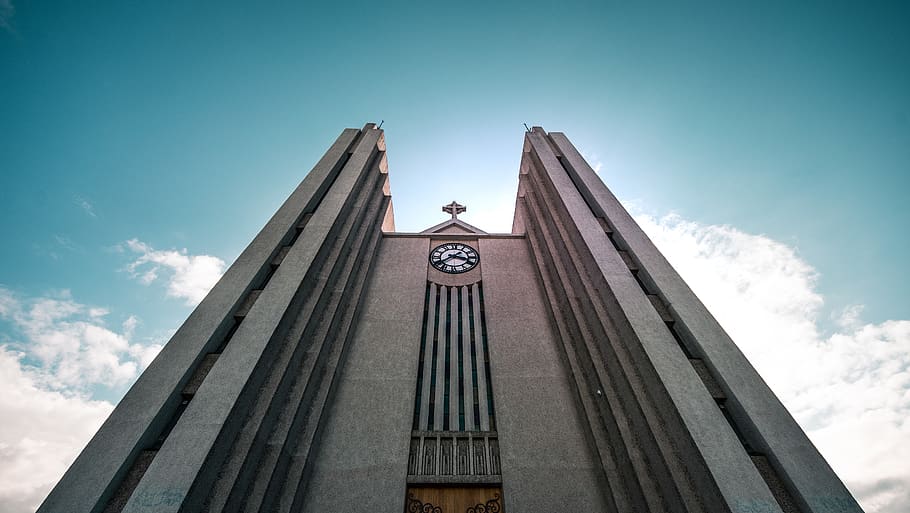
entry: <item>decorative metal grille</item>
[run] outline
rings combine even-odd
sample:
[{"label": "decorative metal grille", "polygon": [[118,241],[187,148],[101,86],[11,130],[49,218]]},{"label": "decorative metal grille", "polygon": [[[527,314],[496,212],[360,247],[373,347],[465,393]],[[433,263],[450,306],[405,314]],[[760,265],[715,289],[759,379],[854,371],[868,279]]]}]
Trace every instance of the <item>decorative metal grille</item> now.
[{"label": "decorative metal grille", "polygon": [[498,513],[501,511],[500,496],[499,494],[495,494],[493,499],[491,499],[482,504],[478,504],[472,507],[469,507],[466,511],[466,513]]},{"label": "decorative metal grille", "polygon": [[496,432],[414,432],[411,441],[409,459],[409,475],[426,476],[499,476],[500,472],[498,439]]},{"label": "decorative metal grille", "polygon": [[413,429],[417,431],[495,431],[495,421],[482,282],[461,286],[446,286],[428,282],[427,286],[418,367],[418,374]]},{"label": "decorative metal grille", "polygon": [[424,503],[418,499],[412,494],[408,494],[407,511],[409,513],[442,513],[442,508],[429,503]]},{"label": "decorative metal grille", "polygon": [[408,461],[408,481],[416,483],[501,483],[499,446],[496,432],[482,283],[461,286],[448,286],[427,282],[420,350],[412,436]]}]

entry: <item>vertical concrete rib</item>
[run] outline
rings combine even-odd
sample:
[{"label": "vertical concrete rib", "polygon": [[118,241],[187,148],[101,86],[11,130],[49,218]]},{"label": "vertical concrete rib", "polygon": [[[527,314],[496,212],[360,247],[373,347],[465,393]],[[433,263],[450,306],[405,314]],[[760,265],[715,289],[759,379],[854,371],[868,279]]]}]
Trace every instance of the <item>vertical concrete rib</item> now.
[{"label": "vertical concrete rib", "polygon": [[[553,292],[564,295],[558,301],[571,334],[572,351],[580,354],[579,359],[592,386],[610,404],[608,409],[602,408],[603,401],[597,401],[598,409],[605,422],[616,422],[611,427],[619,443],[612,445],[612,450],[625,450],[628,454],[626,470],[635,469],[635,478],[645,491],[644,497],[653,503],[651,509],[671,509],[679,502],[675,487],[663,491],[656,488],[656,481],[673,482],[665,474],[665,462],[657,447],[656,439],[645,418],[644,410],[648,405],[647,397],[641,394],[642,387],[633,381],[638,373],[629,360],[624,344],[614,348],[612,343],[619,338],[615,333],[609,333],[609,325],[603,322],[603,312],[596,312],[585,280],[579,279],[585,272],[580,263],[574,245],[570,241],[564,224],[560,221],[562,212],[552,207],[558,203],[552,189],[542,184],[547,182],[539,170],[539,166],[532,166],[534,173],[528,175],[527,180],[532,186],[526,196],[526,203],[533,214],[529,220],[541,237],[559,285]],[[663,506],[662,500],[670,501],[671,506]],[[544,215],[546,210],[557,215]]]},{"label": "vertical concrete rib", "polygon": [[[546,267],[552,268],[556,286],[547,290],[558,296],[554,304],[568,330],[566,349],[571,361],[577,361],[581,368],[579,386],[587,389],[587,394],[596,394],[593,403],[610,440],[596,443],[605,447],[604,468],[613,490],[625,490],[614,497],[621,510],[627,494],[631,500],[640,502],[635,509],[655,511],[674,511],[686,504],[677,483],[668,472],[668,462],[661,449],[661,439],[666,445],[664,422],[655,416],[655,408],[641,381],[642,370],[635,363],[630,350],[635,346],[621,342],[621,337],[607,320],[605,309],[596,300],[599,284],[597,278],[589,275],[576,248],[576,241],[571,237],[563,220],[564,212],[556,208],[559,202],[539,171],[539,162],[526,177],[527,189],[524,202],[528,207],[527,225],[541,241],[537,252],[548,254]],[[592,424],[592,434],[596,436],[600,421]]]},{"label": "vertical concrete rib", "polygon": [[477,294],[477,289],[476,284],[471,284],[468,289],[469,307],[469,323],[470,333],[469,335],[471,379],[471,408],[474,424],[476,429],[480,429],[480,416],[479,403],[478,380],[478,358],[477,351],[478,329],[479,317],[475,317],[475,312],[473,299]]},{"label": "vertical concrete rib", "polygon": [[[641,497],[637,482],[632,480],[624,486],[620,486],[624,476],[620,469],[630,468],[627,463],[621,467],[616,461],[613,451],[620,449],[624,445],[611,439],[612,434],[598,418],[598,407],[595,394],[584,376],[588,374],[582,370],[582,360],[568,345],[573,336],[569,335],[565,319],[556,314],[559,304],[565,304],[553,293],[558,290],[550,263],[552,259],[540,242],[532,219],[523,225],[527,232],[531,251],[541,264],[539,276],[543,287],[552,292],[547,294],[550,310],[550,320],[562,343],[562,352],[569,366],[569,373],[576,383],[573,389],[589,430],[586,434],[592,444],[594,452],[601,464],[605,480],[602,490],[610,512],[631,511],[645,511],[643,497],[639,502],[640,506],[635,508],[629,506],[634,499]],[[526,212],[528,207],[523,196],[517,206]],[[522,219],[528,219],[525,214]]]},{"label": "vertical concrete rib", "polygon": [[193,486],[207,488],[216,476],[199,473],[205,463],[216,464],[223,459],[243,418],[243,411],[255,397],[264,377],[260,371],[274,348],[275,342],[282,339],[289,323],[283,322],[303,299],[304,283],[314,280],[319,270],[312,267],[320,253],[324,254],[325,242],[340,229],[340,221],[351,203],[355,186],[369,167],[379,149],[381,131],[366,129],[338,175],[332,182],[304,230],[234,335],[232,341],[198,390],[196,395],[155,458],[124,509],[128,512],[151,511],[159,512],[201,508],[202,504],[188,504],[185,500]]},{"label": "vertical concrete rib", "polygon": [[447,335],[447,314],[449,298],[450,298],[449,287],[445,286],[440,286],[440,293],[439,321],[437,329],[437,342],[435,346],[435,377],[434,382],[435,392],[433,414],[433,424],[432,428],[435,430],[442,430],[444,413],[444,403],[443,399],[445,382],[444,378],[445,372],[445,343]]},{"label": "vertical concrete rib", "polygon": [[766,453],[805,511],[826,512],[832,503],[843,511],[861,511],[855,500],[805,434],[722,328],[594,172],[580,154],[562,133],[550,133],[550,139],[564,156],[565,168],[590,207],[596,214],[608,219],[620,240],[636,258],[676,317],[691,335],[691,340],[728,393],[728,403],[738,423],[754,439],[753,443]]},{"label": "vertical concrete rib", "polygon": [[[603,300],[613,305],[612,314],[623,339],[635,360],[637,378],[634,390],[648,423],[635,429],[653,434],[663,463],[659,469],[670,472],[672,488],[677,488],[688,511],[702,510],[701,501],[727,508],[741,502],[764,504],[773,511],[778,509],[771,493],[741,448],[735,435],[720,415],[712,399],[630,273],[560,162],[542,130],[527,135],[542,172],[556,193],[557,204],[549,207],[564,210],[567,223],[574,230],[581,248],[588,260],[587,275],[604,280]],[[703,465],[709,472],[692,470]],[[690,448],[693,441],[700,449]]]},{"label": "vertical concrete rib", "polygon": [[[313,467],[312,455],[324,428],[323,414],[335,392],[339,379],[338,371],[348,350],[348,342],[353,334],[352,327],[361,309],[369,267],[381,239],[381,216],[377,216],[370,230],[369,240],[364,242],[367,246],[364,252],[365,257],[356,260],[357,274],[356,283],[347,305],[353,306],[347,313],[335,331],[341,343],[335,345],[331,371],[328,375],[332,377],[326,380],[314,407],[307,409],[302,405],[298,408],[298,422],[294,429],[295,436],[290,437],[291,443],[282,455],[288,459],[287,463],[274,473],[278,479],[273,479],[266,494],[267,499],[260,511],[299,511]],[[390,197],[383,197],[381,213],[390,203]],[[320,420],[317,422],[302,416],[301,411]]]},{"label": "vertical concrete rib", "polygon": [[[670,483],[680,494],[680,501],[670,500],[671,510],[683,503],[685,511],[733,511],[758,507],[768,511],[780,511],[778,503],[759,474],[680,347],[600,225],[597,216],[608,220],[621,244],[626,244],[648,280],[647,264],[635,250],[636,246],[657,263],[656,289],[680,327],[685,328],[659,278],[673,277],[680,283],[670,283],[679,301],[702,308],[690,316],[696,322],[714,321],[697,300],[674,272],[562,134],[548,135],[537,127],[526,138],[525,152],[531,159],[523,159],[516,225],[526,228],[544,280],[559,280],[546,288],[550,295],[565,287],[566,295],[551,305],[557,327],[570,317],[580,320],[580,338],[589,346],[596,337],[604,354],[598,357],[596,348],[589,356],[604,359],[606,374],[596,363],[594,371],[604,385],[609,411],[601,411],[604,419],[618,415],[620,429],[628,420],[639,442],[631,444],[627,435],[621,437],[634,462],[640,461],[633,455],[636,446],[649,451],[649,443],[637,437],[650,433],[657,452],[650,450],[648,463],[664,496]],[[620,467],[605,468],[612,488],[630,486]],[[570,345],[566,345],[570,366],[585,365],[585,354],[576,360]],[[827,496],[828,502],[852,507],[852,497]],[[615,454],[615,444],[602,444],[592,422],[595,445]],[[586,400],[579,388],[583,410],[589,411]],[[548,278],[544,268],[554,267],[557,272]],[[647,483],[639,469],[635,480]],[[803,468],[814,468],[811,461],[803,461]],[[619,402],[610,387],[618,386]],[[638,405],[624,405],[633,396]],[[548,263],[543,257],[550,251],[553,259]],[[654,511],[665,509],[652,504],[648,509]],[[632,385],[631,390],[621,390],[626,382]],[[796,450],[801,441],[796,440],[790,448]],[[804,498],[803,509],[812,501]],[[575,334],[563,334],[575,341]],[[755,373],[755,382],[764,385]],[[661,477],[663,468],[670,473]],[[625,241],[630,236],[636,244]],[[535,205],[540,200],[546,207]]]},{"label": "vertical concrete rib", "polygon": [[475,338],[474,342],[475,348],[476,368],[478,387],[479,411],[480,416],[479,423],[481,431],[488,431],[491,429],[488,411],[487,374],[485,370],[483,344],[483,329],[481,311],[481,289],[479,283],[474,283],[472,287],[473,304],[475,328]]},{"label": "vertical concrete rib", "polygon": [[316,285],[308,294],[284,340],[262,370],[266,377],[259,389],[257,400],[251,407],[242,429],[231,445],[230,454],[217,472],[218,478],[208,493],[207,507],[208,511],[237,511],[240,506],[250,501],[254,491],[267,484],[277,457],[276,448],[281,446],[291,423],[292,412],[301,403],[309,404],[313,396],[305,392],[321,379],[320,371],[334,342],[325,338],[332,328],[327,324],[339,310],[338,305],[348,288],[345,284],[352,280],[350,271],[351,261],[360,258],[359,249],[365,236],[365,231],[379,214],[378,209],[382,199],[381,191],[386,178],[379,170],[379,162],[366,177],[366,185],[359,188],[349,217],[330,246],[330,252]]},{"label": "vertical concrete rib", "polygon": [[469,300],[468,292],[470,285],[468,285],[460,288],[463,315],[461,320],[462,324],[462,359],[463,365],[462,374],[462,378],[464,386],[464,392],[461,399],[465,418],[465,430],[470,431],[479,429],[479,425],[474,417],[473,398],[473,390],[471,358],[471,329],[469,319],[472,306]]},{"label": "vertical concrete rib", "polygon": [[323,415],[333,395],[338,379],[338,371],[344,360],[355,317],[358,313],[370,264],[380,237],[381,212],[388,203],[388,198],[377,195],[381,208],[371,207],[371,222],[361,229],[357,246],[345,265],[348,278],[337,290],[347,292],[334,303],[334,315],[325,321],[326,327],[319,336],[331,344],[314,387],[312,399],[300,400],[301,388],[287,402],[286,413],[271,434],[269,441],[276,458],[262,461],[256,483],[247,499],[247,510],[252,512],[281,510],[286,511],[299,497],[312,469],[312,453],[325,424]]},{"label": "vertical concrete rib", "polygon": [[610,372],[597,365],[600,359],[594,355],[582,328],[584,320],[578,318],[568,306],[572,303],[565,281],[569,275],[559,257],[564,251],[565,246],[549,233],[548,221],[551,217],[543,215],[533,188],[528,187],[521,204],[526,210],[525,219],[532,250],[538,259],[541,276],[547,290],[555,324],[563,342],[564,351],[576,382],[578,397],[587,416],[595,446],[600,457],[610,493],[618,511],[645,511],[661,509],[662,494],[657,491],[649,465],[644,456],[641,438],[636,435],[623,403],[622,392],[628,393],[628,385],[622,383],[623,372],[615,369]]},{"label": "vertical concrete rib", "polygon": [[459,422],[459,403],[460,397],[458,393],[459,374],[458,363],[458,339],[460,322],[459,311],[459,295],[460,287],[450,287],[450,318],[451,316],[449,335],[450,342],[449,355],[449,378],[448,383],[449,405],[449,419],[448,430],[453,431],[458,430]]},{"label": "vertical concrete rib", "polygon": [[[168,420],[179,399],[180,393],[198,361],[218,344],[230,326],[232,314],[241,300],[268,266],[268,262],[294,231],[294,227],[307,209],[314,209],[347,161],[352,143],[360,136],[361,130],[349,129],[343,132],[327,152],[232,265],[174,335],[155,360],[140,377],[52,491],[38,510],[43,513],[79,511],[100,511],[118,486],[136,455],[151,443]],[[163,494],[162,498],[178,498],[179,492]]]}]

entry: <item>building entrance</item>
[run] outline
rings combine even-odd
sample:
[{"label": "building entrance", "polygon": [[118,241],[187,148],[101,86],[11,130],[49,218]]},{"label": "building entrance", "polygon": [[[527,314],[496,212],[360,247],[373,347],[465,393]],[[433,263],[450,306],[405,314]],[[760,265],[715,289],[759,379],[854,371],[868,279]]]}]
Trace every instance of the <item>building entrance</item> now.
[{"label": "building entrance", "polygon": [[462,486],[458,487],[446,486],[424,486],[420,487],[409,487],[407,497],[405,509],[406,513],[500,513],[504,511],[502,503],[502,493],[500,487],[472,487]]}]

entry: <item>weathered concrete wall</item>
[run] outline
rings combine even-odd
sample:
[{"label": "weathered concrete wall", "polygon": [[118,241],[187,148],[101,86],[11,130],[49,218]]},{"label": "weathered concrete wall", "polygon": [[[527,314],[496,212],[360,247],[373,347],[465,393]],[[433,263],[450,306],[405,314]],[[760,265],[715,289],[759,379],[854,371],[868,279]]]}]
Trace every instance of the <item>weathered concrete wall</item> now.
[{"label": "weathered concrete wall", "polygon": [[[614,238],[632,257],[641,269],[641,276],[666,306],[680,333],[697,357],[701,357],[727,397],[725,406],[755,452],[759,452],[771,461],[773,470],[801,510],[819,513],[860,511],[859,506],[802,430],[719,324],[630,216],[570,142],[563,133],[550,133],[553,145],[563,157],[566,171],[593,211],[607,219],[615,233]],[[727,469],[719,468],[715,472],[727,474]]]},{"label": "weathered concrete wall", "polygon": [[[501,455],[503,503],[507,510],[544,513],[564,509],[579,511],[604,511],[603,474],[593,459],[566,366],[561,359],[526,240],[521,237],[480,237],[473,243],[484,262],[483,272],[473,279],[482,279],[492,372],[493,391]],[[414,403],[428,252],[437,241],[427,237],[385,235],[364,303],[364,308],[340,380],[307,489],[304,511],[344,510],[399,511],[404,507],[408,451]]]},{"label": "weathered concrete wall", "polygon": [[525,238],[481,239],[478,244],[484,264],[483,279],[491,358],[492,380],[501,452],[504,504],[506,511],[549,513],[555,511],[607,511],[603,496],[603,474],[593,459],[566,366],[558,349],[559,343],[552,329],[536,271]]},{"label": "weathered concrete wall", "polygon": [[[775,510],[774,500],[711,398],[655,310],[641,289],[554,153],[545,134],[537,130],[527,136],[529,146],[525,161],[527,223],[543,259],[558,271],[551,283],[551,293],[565,295],[557,301],[566,306],[557,314],[569,327],[563,337],[586,342],[576,350],[583,369],[587,365],[585,395],[601,389],[608,407],[601,414],[614,441],[601,441],[619,471],[607,474],[618,510],[626,503],[641,508],[681,511],[708,511],[728,508],[731,501],[743,498]],[[594,397],[594,408],[604,401]],[[735,495],[719,500],[725,492]]]},{"label": "weathered concrete wall", "polygon": [[527,233],[560,335],[604,471],[613,508],[618,511],[771,511],[797,512],[860,511],[856,503],[779,402],[727,336],[570,143],[562,134],[548,134],[538,127],[526,135],[515,227]]},{"label": "weathered concrete wall", "polygon": [[[198,511],[211,505],[211,490],[258,490],[247,473],[233,471],[261,461],[263,443],[250,445],[255,450],[244,453],[244,464],[233,465],[231,457],[245,443],[235,435],[250,432],[250,419],[264,420],[264,430],[254,429],[253,440],[262,440],[265,434],[275,432],[276,422],[299,417],[292,412],[279,416],[275,406],[285,398],[290,386],[277,383],[269,390],[268,376],[285,376],[283,370],[267,371],[281,347],[289,347],[287,336],[309,334],[302,347],[314,340],[330,349],[316,361],[330,369],[342,344],[353,310],[338,300],[345,298],[356,307],[362,287],[358,283],[378,239],[389,201],[382,132],[369,123],[363,130],[346,130],[195,310],[121,402],[40,508],[41,512],[104,511]],[[328,320],[305,313],[320,305],[334,308],[338,315]],[[342,343],[323,345],[326,333],[335,333]],[[327,388],[318,373],[302,380]],[[262,403],[271,404],[261,417],[249,413]],[[303,403],[315,408],[320,404],[318,394]],[[312,419],[319,426],[319,414]]]},{"label": "weathered concrete wall", "polygon": [[304,511],[357,511],[396,512],[404,509],[408,452],[414,404],[418,351],[426,285],[425,267],[429,250],[429,238],[399,238],[387,236],[382,240],[357,327],[346,362],[340,372],[340,380],[316,457],[316,463],[307,487]]}]

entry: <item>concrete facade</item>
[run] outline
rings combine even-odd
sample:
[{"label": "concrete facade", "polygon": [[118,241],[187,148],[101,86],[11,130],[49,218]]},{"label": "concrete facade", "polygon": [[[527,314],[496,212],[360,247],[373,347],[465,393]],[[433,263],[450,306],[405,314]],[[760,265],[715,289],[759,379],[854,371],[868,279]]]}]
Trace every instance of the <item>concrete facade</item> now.
[{"label": "concrete facade", "polygon": [[[516,511],[807,513],[859,512],[859,506],[747,360],[566,138],[535,127],[525,138],[512,234],[489,234],[454,217],[417,234],[395,233],[383,131],[371,124],[342,134],[145,371],[41,506],[39,512],[204,512],[426,511]],[[443,273],[428,264],[431,249],[445,243],[466,244],[478,252],[479,264],[462,274]]]}]

